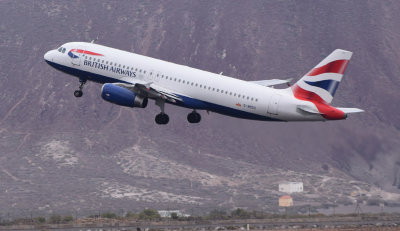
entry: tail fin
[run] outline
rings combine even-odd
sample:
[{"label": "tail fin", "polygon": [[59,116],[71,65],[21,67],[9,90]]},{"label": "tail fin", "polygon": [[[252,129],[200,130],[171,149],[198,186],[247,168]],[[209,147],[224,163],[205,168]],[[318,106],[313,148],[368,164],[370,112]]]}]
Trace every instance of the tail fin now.
[{"label": "tail fin", "polygon": [[330,104],[333,98],[337,88],[342,78],[346,68],[352,55],[352,52],[339,49],[337,49],[334,51],[311,70],[304,76],[294,85],[292,86],[292,90],[296,98],[309,100],[321,103]]}]

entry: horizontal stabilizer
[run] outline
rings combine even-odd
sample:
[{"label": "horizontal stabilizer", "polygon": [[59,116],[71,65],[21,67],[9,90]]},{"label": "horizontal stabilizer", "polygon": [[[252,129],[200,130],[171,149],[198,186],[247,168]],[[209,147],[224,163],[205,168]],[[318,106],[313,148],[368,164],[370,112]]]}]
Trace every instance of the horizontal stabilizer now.
[{"label": "horizontal stabilizer", "polygon": [[348,113],[355,113],[364,112],[364,110],[356,108],[336,108],[342,111],[347,114]]},{"label": "horizontal stabilizer", "polygon": [[291,78],[289,79],[282,80],[280,79],[262,80],[254,81],[249,81],[249,82],[264,86],[270,86],[282,84],[287,83],[288,83],[292,80]]},{"label": "horizontal stabilizer", "polygon": [[306,105],[297,105],[297,108],[303,111],[313,114],[321,114],[318,110]]}]

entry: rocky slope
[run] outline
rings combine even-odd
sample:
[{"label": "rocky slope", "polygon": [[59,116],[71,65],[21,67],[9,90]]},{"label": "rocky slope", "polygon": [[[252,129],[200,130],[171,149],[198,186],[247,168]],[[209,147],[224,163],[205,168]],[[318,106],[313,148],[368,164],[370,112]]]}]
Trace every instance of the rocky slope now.
[{"label": "rocky slope", "polygon": [[[139,210],[145,207],[190,209],[198,212],[218,208],[247,207],[257,209],[276,209],[279,181],[304,180],[306,193],[296,196],[295,200],[308,203],[312,200],[329,203],[340,197],[344,204],[352,191],[391,201],[398,201],[400,193],[400,115],[398,106],[400,77],[400,3],[396,1],[234,1],[137,1],[110,2],[88,1],[0,1],[1,100],[0,113],[0,206],[4,212],[22,213],[27,211],[91,213],[100,210]],[[156,126],[153,117],[160,110],[151,103],[147,109],[127,109],[104,102],[99,96],[101,86],[93,83],[87,84],[84,97],[77,99],[72,94],[79,84],[77,80],[54,70],[43,61],[43,53],[68,41],[90,41],[97,38],[98,43],[182,64],[247,80],[300,77],[335,48],[350,49],[354,54],[344,79],[337,92],[333,105],[364,108],[366,112],[341,121],[321,123],[274,123],[240,120],[219,115],[202,113],[203,119],[199,125],[190,125],[185,121],[188,110],[170,106],[166,109],[171,119],[169,126]]]}]

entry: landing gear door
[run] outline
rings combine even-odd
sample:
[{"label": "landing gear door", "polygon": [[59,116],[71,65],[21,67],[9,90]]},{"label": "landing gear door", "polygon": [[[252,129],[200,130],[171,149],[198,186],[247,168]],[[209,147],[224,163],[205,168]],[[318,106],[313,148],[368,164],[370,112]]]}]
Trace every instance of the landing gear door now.
[{"label": "landing gear door", "polygon": [[270,99],[268,106],[267,113],[268,111],[268,114],[278,115],[278,111],[279,103],[281,96],[278,94],[273,94]]},{"label": "landing gear door", "polygon": [[72,64],[78,66],[80,66],[81,59],[82,59],[85,52],[84,53],[85,49],[84,47],[77,47],[79,48],[71,49],[68,54],[71,58]]}]

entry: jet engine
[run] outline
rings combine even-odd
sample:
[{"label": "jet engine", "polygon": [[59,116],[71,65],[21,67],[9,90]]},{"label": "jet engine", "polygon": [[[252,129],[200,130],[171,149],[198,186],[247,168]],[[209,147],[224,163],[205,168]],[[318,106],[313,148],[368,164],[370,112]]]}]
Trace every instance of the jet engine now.
[{"label": "jet engine", "polygon": [[106,101],[109,102],[122,106],[131,107],[137,107],[144,108],[147,106],[148,100],[146,97],[143,97],[139,96],[130,90],[126,88],[115,85],[110,83],[107,83],[102,86],[101,93],[102,98]]}]

